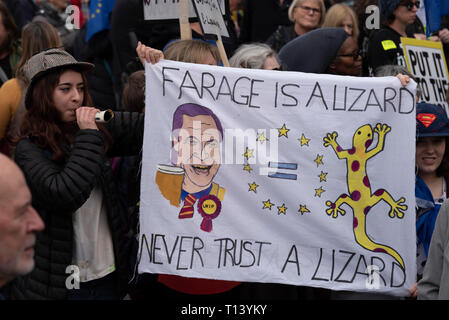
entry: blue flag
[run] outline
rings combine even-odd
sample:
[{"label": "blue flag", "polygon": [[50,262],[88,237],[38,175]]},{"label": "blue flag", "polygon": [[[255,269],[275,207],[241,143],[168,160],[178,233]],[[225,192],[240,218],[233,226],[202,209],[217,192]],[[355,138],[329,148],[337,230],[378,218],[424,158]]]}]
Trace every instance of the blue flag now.
[{"label": "blue flag", "polygon": [[86,42],[88,42],[91,37],[98,32],[105,30],[110,29],[110,13],[111,13],[115,3],[115,0],[91,0],[90,3],[89,15],[89,19],[87,23]]},{"label": "blue flag", "polygon": [[440,30],[441,21],[441,17],[449,14],[449,0],[424,0],[426,13],[427,26],[426,30],[427,36],[434,32]]}]

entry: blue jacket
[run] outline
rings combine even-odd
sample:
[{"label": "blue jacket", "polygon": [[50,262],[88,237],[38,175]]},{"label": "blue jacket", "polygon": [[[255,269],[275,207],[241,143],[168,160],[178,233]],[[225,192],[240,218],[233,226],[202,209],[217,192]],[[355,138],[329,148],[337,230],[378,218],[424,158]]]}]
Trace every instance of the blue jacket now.
[{"label": "blue jacket", "polygon": [[435,204],[432,194],[430,190],[424,181],[417,175],[415,186],[415,192],[417,211],[416,226],[417,240],[417,244],[422,243],[425,251],[427,257],[436,219],[441,206],[441,204]]}]

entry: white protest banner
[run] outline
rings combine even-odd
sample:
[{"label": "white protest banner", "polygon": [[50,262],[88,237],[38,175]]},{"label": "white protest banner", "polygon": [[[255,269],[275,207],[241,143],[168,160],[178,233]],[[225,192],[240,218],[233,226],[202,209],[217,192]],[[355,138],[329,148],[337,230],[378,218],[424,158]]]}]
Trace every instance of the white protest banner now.
[{"label": "white protest banner", "polygon": [[448,72],[444,53],[441,42],[437,42],[403,37],[401,40],[408,70],[415,76],[422,93],[420,99],[426,102],[439,105],[445,108],[447,113],[449,107],[446,101],[446,93],[449,85],[448,78]]},{"label": "white protest banner", "polygon": [[336,290],[373,291],[408,296],[408,290],[416,282],[415,187],[415,82],[401,88],[398,78],[362,78],[222,67],[177,62],[164,60],[154,65],[146,64],[146,113],[141,185],[139,273],[155,273],[179,275],[188,277],[255,282],[280,283],[329,288]]},{"label": "white protest banner", "polygon": [[[179,0],[143,0],[144,18],[146,20],[177,20],[179,17]],[[196,13],[194,9],[193,5],[190,0],[189,1],[189,17],[193,18],[197,17]],[[223,14],[225,14],[225,0],[217,0],[220,6],[220,9]]]},{"label": "white protest banner", "polygon": [[192,0],[199,19],[203,34],[208,35],[215,35],[218,37],[222,36],[229,37],[229,34],[223,18],[223,14],[220,9],[217,0]]}]

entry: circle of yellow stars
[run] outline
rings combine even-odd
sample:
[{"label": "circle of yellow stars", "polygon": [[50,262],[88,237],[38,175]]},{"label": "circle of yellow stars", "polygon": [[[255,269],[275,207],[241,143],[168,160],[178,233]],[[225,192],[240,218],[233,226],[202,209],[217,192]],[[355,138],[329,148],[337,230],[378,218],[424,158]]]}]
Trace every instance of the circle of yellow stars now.
[{"label": "circle of yellow stars", "polygon": [[[287,139],[289,130],[284,122],[281,128],[277,128],[279,137],[285,136]],[[299,142],[301,147],[304,146],[308,146],[311,139],[306,137],[305,133],[301,133],[301,138],[297,139]],[[256,140],[262,144],[270,139],[266,137],[264,132],[258,132]],[[276,205],[269,199],[265,201],[262,201],[263,205],[262,210],[267,209],[271,211],[272,207]],[[300,204],[298,211],[302,216],[305,213],[312,213],[309,209],[306,204]],[[287,208],[284,203],[280,206],[276,206],[279,215],[284,214],[282,215],[287,215],[288,206]],[[247,160],[254,157],[254,149],[249,149],[247,146],[245,152],[243,155]],[[255,182],[248,183],[249,188],[247,192],[251,192],[257,193],[257,188],[260,186]],[[314,161],[318,168],[320,165],[324,165],[323,159],[324,155],[317,154],[317,155]],[[319,188],[314,189],[315,192],[314,197],[320,197],[325,191],[321,185]],[[318,176],[321,182],[327,182],[327,172],[321,171]],[[243,166],[243,170],[249,173],[253,170],[249,163],[245,163]]]}]

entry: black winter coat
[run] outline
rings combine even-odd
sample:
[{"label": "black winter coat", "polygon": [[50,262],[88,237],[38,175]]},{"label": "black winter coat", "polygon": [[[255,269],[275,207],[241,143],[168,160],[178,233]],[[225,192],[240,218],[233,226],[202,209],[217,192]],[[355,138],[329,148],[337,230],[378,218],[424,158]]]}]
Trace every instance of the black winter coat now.
[{"label": "black winter coat", "polygon": [[288,26],[286,26],[280,25],[272,35],[267,39],[266,44],[270,46],[274,51],[279,52],[282,47],[289,42],[294,39],[298,37],[298,35],[294,29],[294,25]]},{"label": "black winter coat", "polygon": [[126,289],[132,267],[129,262],[134,239],[129,227],[129,219],[123,206],[119,200],[110,165],[107,156],[138,154],[142,147],[143,137],[144,115],[137,113],[116,113],[114,118],[108,125],[108,129],[113,138],[113,145],[106,156],[104,150],[104,135],[99,130],[78,130],[71,150],[65,162],[57,163],[50,159],[50,153],[37,147],[30,139],[21,140],[16,147],[15,159],[25,175],[33,197],[33,205],[46,224],[44,231],[38,234],[35,249],[35,268],[29,275],[17,278],[12,284],[10,290],[10,299],[67,299],[66,279],[71,274],[65,269],[72,263],[73,234],[72,214],[85,203],[94,187],[99,184],[102,189],[114,248],[115,264],[122,296],[126,295]]}]

